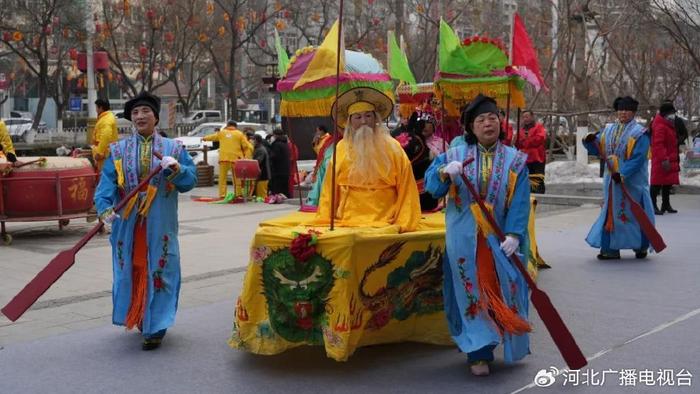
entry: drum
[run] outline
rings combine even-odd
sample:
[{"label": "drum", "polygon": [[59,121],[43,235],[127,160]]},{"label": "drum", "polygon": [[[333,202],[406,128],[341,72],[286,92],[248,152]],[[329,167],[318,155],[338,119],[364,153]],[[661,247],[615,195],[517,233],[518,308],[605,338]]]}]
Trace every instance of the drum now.
[{"label": "drum", "polygon": [[256,160],[241,159],[234,162],[234,173],[237,179],[246,180],[253,180],[257,179],[261,172],[258,161]]},{"label": "drum", "polygon": [[[74,215],[87,212],[93,206],[93,197],[96,185],[96,174],[90,162],[83,158],[57,157],[46,157],[46,162],[29,164],[19,168],[12,168],[6,175],[0,175],[0,218],[58,218],[65,215]],[[38,159],[38,157],[21,157],[19,161],[26,163]]]}]

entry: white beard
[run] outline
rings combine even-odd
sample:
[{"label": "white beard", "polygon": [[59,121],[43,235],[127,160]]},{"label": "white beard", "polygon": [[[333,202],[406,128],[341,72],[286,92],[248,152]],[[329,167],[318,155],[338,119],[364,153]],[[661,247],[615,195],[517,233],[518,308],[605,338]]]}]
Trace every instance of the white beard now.
[{"label": "white beard", "polygon": [[373,128],[366,126],[362,126],[353,131],[349,125],[345,132],[344,137],[349,148],[348,151],[348,158],[351,163],[350,169],[348,177],[352,183],[369,185],[374,184],[384,175],[388,173],[391,168],[391,161],[390,156],[387,151],[393,149],[395,144],[391,144],[389,132],[383,125],[379,124]]}]

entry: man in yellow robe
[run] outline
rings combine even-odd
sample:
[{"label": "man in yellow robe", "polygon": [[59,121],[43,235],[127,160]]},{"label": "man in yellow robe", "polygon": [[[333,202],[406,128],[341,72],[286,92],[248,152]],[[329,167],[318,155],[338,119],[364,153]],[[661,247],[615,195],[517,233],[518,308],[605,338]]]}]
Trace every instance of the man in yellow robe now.
[{"label": "man in yellow robe", "polygon": [[0,158],[6,158],[7,161],[14,164],[17,160],[15,152],[11,138],[4,122],[0,118]]},{"label": "man in yellow robe", "polygon": [[416,229],[421,215],[418,191],[409,160],[398,142],[390,136],[389,131],[381,122],[388,117],[393,108],[393,101],[381,92],[371,88],[356,88],[348,91],[339,97],[331,113],[337,114],[339,126],[345,127],[344,137],[337,145],[335,172],[335,206],[331,207],[331,193],[334,180],[332,174],[333,164],[332,159],[328,166],[328,172],[324,179],[315,224],[329,224],[332,211],[335,225],[345,227],[380,227],[397,225],[400,232],[410,232]]},{"label": "man in yellow robe", "polygon": [[97,121],[94,129],[92,147],[92,153],[98,173],[101,173],[104,161],[109,155],[109,148],[110,144],[118,140],[118,135],[115,115],[110,110],[110,104],[108,100],[102,99],[97,99],[95,103],[98,115]]},{"label": "man in yellow robe", "polygon": [[235,189],[235,193],[237,197],[243,197],[242,181],[237,179],[233,170],[233,166],[236,161],[242,159],[248,159],[252,158],[253,146],[248,140],[244,133],[237,129],[237,122],[229,120],[226,127],[213,134],[204,137],[203,141],[216,141],[220,143],[219,154],[219,177],[218,181],[219,187],[219,196],[225,199],[227,192],[227,175],[231,170]]}]

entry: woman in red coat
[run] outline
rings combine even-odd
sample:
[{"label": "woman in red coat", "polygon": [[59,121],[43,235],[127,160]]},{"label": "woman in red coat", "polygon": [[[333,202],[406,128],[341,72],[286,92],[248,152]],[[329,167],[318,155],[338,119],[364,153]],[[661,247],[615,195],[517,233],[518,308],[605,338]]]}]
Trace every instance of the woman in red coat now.
[{"label": "woman in red coat", "polygon": [[[665,212],[670,213],[678,212],[672,208],[670,204],[670,192],[671,186],[679,184],[679,174],[678,147],[676,133],[674,126],[674,119],[676,110],[671,102],[665,102],[660,105],[659,111],[652,122],[651,126],[652,130],[652,142],[651,146],[652,162],[651,172],[650,191],[656,215],[661,215]],[[661,210],[657,207],[657,197],[661,190],[662,200]]]}]

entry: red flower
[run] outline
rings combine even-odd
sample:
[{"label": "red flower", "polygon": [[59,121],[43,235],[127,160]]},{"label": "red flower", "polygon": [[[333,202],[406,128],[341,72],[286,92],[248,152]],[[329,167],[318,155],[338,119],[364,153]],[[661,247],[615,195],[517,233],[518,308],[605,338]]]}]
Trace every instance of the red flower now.
[{"label": "red flower", "polygon": [[157,289],[162,289],[164,286],[162,279],[160,276],[155,276],[153,280],[154,282],[154,287]]},{"label": "red flower", "polygon": [[290,252],[297,261],[304,262],[308,261],[316,252],[315,246],[309,244],[313,238],[311,234],[300,234],[292,240],[290,247]]},{"label": "red flower", "polygon": [[467,315],[468,313],[469,317],[474,317],[477,315],[478,311],[477,303],[473,302],[469,305],[469,306],[467,310]]},{"label": "red flower", "polygon": [[471,293],[473,288],[473,284],[469,281],[466,281],[465,284],[465,288],[467,292]]},{"label": "red flower", "polygon": [[160,268],[164,268],[166,263],[165,259],[161,258],[158,262]]},{"label": "red flower", "polygon": [[409,134],[404,132],[395,137],[395,138],[400,144],[402,148],[406,148],[406,147],[409,143],[411,140],[411,136],[410,138]]},{"label": "red flower", "polygon": [[169,239],[169,238],[167,234],[163,236],[163,239],[166,243]]}]

